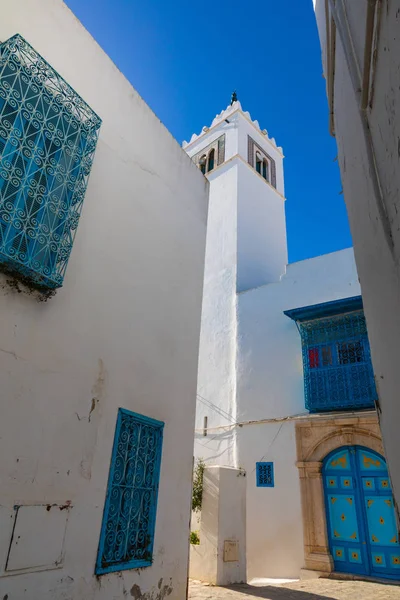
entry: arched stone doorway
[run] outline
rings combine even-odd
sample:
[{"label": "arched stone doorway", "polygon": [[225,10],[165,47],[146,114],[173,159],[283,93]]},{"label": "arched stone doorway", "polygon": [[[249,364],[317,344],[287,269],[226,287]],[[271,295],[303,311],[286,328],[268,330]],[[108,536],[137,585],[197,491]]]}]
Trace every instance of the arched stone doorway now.
[{"label": "arched stone doorway", "polygon": [[328,544],[333,561],[335,571],[340,572],[396,579],[400,576],[400,549],[392,493],[385,460],[381,455],[362,446],[350,446],[346,445],[328,454],[323,461],[322,473],[327,525]]},{"label": "arched stone doorway", "polygon": [[344,446],[360,446],[365,447],[379,454],[384,455],[382,440],[376,412],[371,411],[355,415],[335,416],[313,416],[298,422],[296,426],[297,466],[299,470],[302,507],[304,542],[304,569],[320,572],[326,574],[334,571],[334,564],[329,546],[322,474],[323,461],[329,453]]}]

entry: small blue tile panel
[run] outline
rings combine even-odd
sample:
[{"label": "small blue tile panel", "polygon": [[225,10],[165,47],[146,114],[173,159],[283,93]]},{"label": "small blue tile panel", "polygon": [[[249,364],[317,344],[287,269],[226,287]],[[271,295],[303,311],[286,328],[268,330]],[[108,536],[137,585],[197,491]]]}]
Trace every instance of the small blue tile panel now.
[{"label": "small blue tile panel", "polygon": [[273,462],[256,462],[256,487],[274,487],[274,467]]}]

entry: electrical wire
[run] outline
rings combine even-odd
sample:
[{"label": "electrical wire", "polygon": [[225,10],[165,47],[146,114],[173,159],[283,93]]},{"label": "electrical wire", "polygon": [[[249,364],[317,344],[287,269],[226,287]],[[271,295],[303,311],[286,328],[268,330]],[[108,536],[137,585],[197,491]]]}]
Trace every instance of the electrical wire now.
[{"label": "electrical wire", "polygon": [[211,409],[224,418],[229,421],[234,425],[237,425],[236,421],[233,417],[233,416],[228,413],[221,408],[216,405],[209,400],[197,393],[197,398],[206,406]]},{"label": "electrical wire", "polygon": [[[249,421],[237,422],[232,424],[213,427],[207,427],[207,431],[229,430],[236,426],[241,427],[249,425],[254,425],[275,423],[293,420],[320,420],[328,417],[334,415],[335,417],[360,415],[360,411],[340,411],[338,412],[328,412],[323,414],[301,413],[284,417],[269,418]],[[364,409],[361,414],[368,414],[375,411],[375,409]],[[196,433],[204,431],[204,427],[203,429],[195,429]]]},{"label": "electrical wire", "polygon": [[[283,422],[282,422],[279,428],[274,437],[270,443],[265,453],[257,462],[262,462],[263,460],[267,455],[271,447],[277,438],[284,424]],[[256,469],[256,466],[252,471],[251,473],[254,473]]]}]

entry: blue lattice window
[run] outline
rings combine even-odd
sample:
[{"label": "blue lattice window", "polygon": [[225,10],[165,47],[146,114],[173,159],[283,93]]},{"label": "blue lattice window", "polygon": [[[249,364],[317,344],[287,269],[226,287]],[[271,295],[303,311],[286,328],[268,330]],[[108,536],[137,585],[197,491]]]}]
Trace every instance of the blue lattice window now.
[{"label": "blue lattice window", "polygon": [[360,297],[356,297],[284,312],[298,323],[302,344],[306,408],[313,412],[368,408],[373,408],[377,397],[366,325]]},{"label": "blue lattice window", "polygon": [[101,532],[96,567],[97,574],[149,566],[152,562],[152,558],[162,446],[163,423],[119,408],[116,428]]},{"label": "blue lattice window", "polygon": [[45,60],[18,34],[0,45],[0,264],[5,270],[19,275],[40,288],[53,289],[62,285],[81,211],[96,146],[101,120],[83,100]]},{"label": "blue lattice window", "polygon": [[273,462],[256,462],[256,483],[257,487],[274,487],[274,467]]}]

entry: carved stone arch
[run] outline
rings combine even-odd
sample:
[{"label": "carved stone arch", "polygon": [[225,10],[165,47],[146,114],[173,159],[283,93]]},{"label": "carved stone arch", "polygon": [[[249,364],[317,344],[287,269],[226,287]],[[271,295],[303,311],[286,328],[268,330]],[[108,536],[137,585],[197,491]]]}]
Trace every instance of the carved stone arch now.
[{"label": "carved stone arch", "polygon": [[328,434],[324,438],[317,440],[316,444],[309,452],[304,460],[309,461],[318,461],[322,462],[327,455],[334,450],[344,446],[363,446],[373,450],[383,456],[384,452],[383,445],[381,437],[369,430],[350,426],[342,426],[341,428]]},{"label": "carved stone arch", "polygon": [[326,574],[333,570],[333,562],[329,549],[325,511],[325,505],[322,478],[322,467],[324,458],[332,451],[341,447],[358,445],[373,450],[384,457],[384,452],[378,420],[375,412],[370,411],[349,416],[317,416],[297,422],[296,427],[297,464],[299,471],[303,521],[305,565],[305,569],[316,571]]}]

